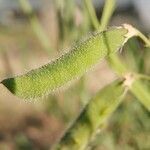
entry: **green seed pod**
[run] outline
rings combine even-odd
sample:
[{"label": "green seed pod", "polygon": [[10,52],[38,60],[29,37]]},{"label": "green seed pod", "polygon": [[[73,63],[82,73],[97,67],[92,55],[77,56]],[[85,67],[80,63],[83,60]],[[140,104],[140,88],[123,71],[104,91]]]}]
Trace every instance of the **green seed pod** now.
[{"label": "green seed pod", "polygon": [[127,90],[123,83],[125,82],[121,81],[118,81],[118,80],[114,82],[105,87],[97,93],[95,97],[91,99],[80,114],[79,116],[72,125],[67,131],[65,135],[63,136],[58,144],[54,149],[59,150],[82,150],[86,149],[87,145],[96,133],[98,129],[102,129],[100,127],[104,124],[109,117],[121,102]]},{"label": "green seed pod", "polygon": [[27,74],[21,75],[13,78],[9,78],[2,81],[1,83],[8,88],[9,91],[18,96],[25,99],[37,98],[47,94],[55,90],[60,87],[61,87],[66,83],[81,76],[88,70],[95,65],[106,56],[117,51],[125,43],[127,39],[126,35],[128,31],[128,30],[123,27],[115,27],[106,31],[97,33],[90,36],[90,37],[83,41],[79,43],[74,47],[71,48],[71,50],[61,56],[57,59],[37,69],[29,71]]}]

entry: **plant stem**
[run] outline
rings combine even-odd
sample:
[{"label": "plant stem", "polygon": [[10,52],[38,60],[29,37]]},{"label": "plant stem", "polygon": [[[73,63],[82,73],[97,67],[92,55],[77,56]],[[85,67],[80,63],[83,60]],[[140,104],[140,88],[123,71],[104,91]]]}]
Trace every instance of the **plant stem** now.
[{"label": "plant stem", "polygon": [[143,34],[139,31],[137,29],[137,36],[141,38],[145,43],[147,47],[150,47],[150,40]]},{"label": "plant stem", "polygon": [[85,5],[87,9],[87,11],[90,17],[91,21],[91,22],[96,30],[97,29],[98,29],[100,25],[96,15],[95,10],[94,8],[91,0],[84,0]]},{"label": "plant stem", "polygon": [[46,51],[46,52],[50,53],[50,51],[52,51],[51,45],[48,37],[42,27],[37,17],[34,13],[32,8],[28,0],[19,0],[21,6],[25,14],[27,14],[29,18],[30,24],[32,28],[32,29],[37,37],[41,43],[43,47]]},{"label": "plant stem", "polygon": [[150,76],[144,74],[134,73],[137,78],[141,79],[150,80]]},{"label": "plant stem", "polygon": [[99,28],[100,31],[106,30],[105,29],[107,26],[113,13],[115,9],[115,6],[116,0],[105,0],[105,3],[102,15],[101,19],[100,23],[101,21],[101,24]]},{"label": "plant stem", "polygon": [[144,105],[142,106],[146,106],[145,107],[149,112],[150,110],[150,91],[147,87],[147,86],[143,84],[140,80],[135,80],[133,84],[130,89],[130,90],[135,97]]}]

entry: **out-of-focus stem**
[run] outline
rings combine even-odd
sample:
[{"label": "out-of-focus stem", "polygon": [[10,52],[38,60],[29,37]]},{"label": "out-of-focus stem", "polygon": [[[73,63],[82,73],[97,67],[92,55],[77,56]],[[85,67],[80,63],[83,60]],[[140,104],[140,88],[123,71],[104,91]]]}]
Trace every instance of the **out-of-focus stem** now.
[{"label": "out-of-focus stem", "polygon": [[137,31],[137,36],[141,38],[143,40],[147,47],[150,47],[150,40],[143,34],[139,31]]},{"label": "out-of-focus stem", "polygon": [[27,14],[29,18],[30,24],[32,28],[32,29],[41,43],[44,49],[49,53],[52,51],[51,45],[48,37],[42,27],[37,17],[34,13],[32,8],[28,0],[19,0],[21,6],[25,14]]},{"label": "out-of-focus stem", "polygon": [[101,19],[100,24],[99,30],[101,31],[105,30],[105,29],[110,21],[110,19],[115,9],[116,0],[105,0],[105,3],[102,15]]},{"label": "out-of-focus stem", "polygon": [[84,0],[85,5],[87,9],[89,15],[92,23],[95,29],[99,28],[100,24],[99,26],[99,22],[96,15],[95,10],[92,4],[92,1],[90,0]]},{"label": "out-of-focus stem", "polygon": [[150,76],[143,74],[135,73],[135,76],[139,79],[141,79],[150,80]]}]

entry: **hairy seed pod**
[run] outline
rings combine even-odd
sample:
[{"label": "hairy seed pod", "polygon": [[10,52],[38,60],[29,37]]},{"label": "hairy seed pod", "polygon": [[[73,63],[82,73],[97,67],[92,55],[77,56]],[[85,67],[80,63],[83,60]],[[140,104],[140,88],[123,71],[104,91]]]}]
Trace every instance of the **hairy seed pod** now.
[{"label": "hairy seed pod", "polygon": [[82,150],[86,149],[87,145],[93,137],[97,132],[97,131],[101,129],[106,122],[107,120],[121,102],[127,90],[122,81],[118,80],[108,85],[98,92],[95,97],[92,98],[82,111],[79,116],[73,123],[66,133],[61,139],[54,149],[59,150]]},{"label": "hairy seed pod", "polygon": [[96,33],[92,35],[85,40],[79,43],[75,46],[70,49],[70,51],[69,51],[53,61],[37,69],[29,71],[29,72],[23,75],[17,76],[13,78],[9,78],[2,81],[1,83],[8,88],[9,91],[18,96],[25,99],[37,98],[47,94],[55,90],[60,87],[61,87],[66,83],[81,76],[88,70],[93,66],[96,64],[106,56],[117,51],[125,43],[127,39],[125,36],[127,34],[128,30],[123,27],[115,27],[102,32]]}]

